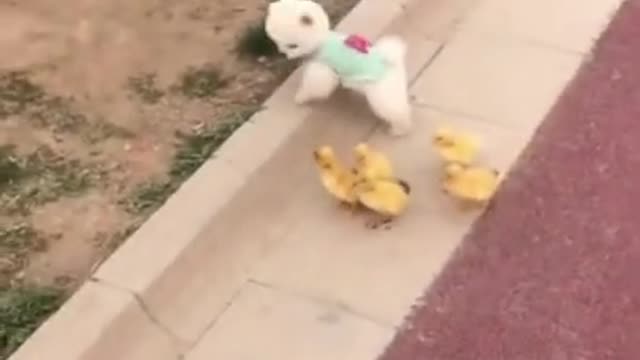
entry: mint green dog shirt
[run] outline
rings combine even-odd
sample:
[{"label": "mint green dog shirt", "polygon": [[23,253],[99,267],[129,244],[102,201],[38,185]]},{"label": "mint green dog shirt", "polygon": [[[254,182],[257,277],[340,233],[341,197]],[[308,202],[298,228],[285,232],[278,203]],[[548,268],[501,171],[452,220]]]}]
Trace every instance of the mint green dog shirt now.
[{"label": "mint green dog shirt", "polygon": [[383,56],[372,47],[368,40],[358,35],[352,35],[348,36],[334,32],[332,32],[316,54],[315,59],[327,65],[334,70],[343,82],[374,82],[379,80],[386,72],[388,65]]}]

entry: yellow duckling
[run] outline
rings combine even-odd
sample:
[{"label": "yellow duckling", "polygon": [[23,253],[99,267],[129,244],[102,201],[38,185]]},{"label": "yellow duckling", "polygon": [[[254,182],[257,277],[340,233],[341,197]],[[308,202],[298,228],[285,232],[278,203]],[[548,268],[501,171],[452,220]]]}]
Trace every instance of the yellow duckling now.
[{"label": "yellow duckling", "polygon": [[368,145],[364,143],[360,143],[354,147],[355,161],[356,159],[355,170],[358,176],[368,179],[389,179],[393,178],[393,169],[390,161],[386,155],[381,152],[374,150]]},{"label": "yellow duckling", "polygon": [[489,201],[497,189],[500,182],[498,170],[477,166],[465,166],[458,163],[448,163],[445,168],[445,177],[443,185],[444,191],[452,196],[469,203],[477,205],[484,205]]},{"label": "yellow duckling", "polygon": [[357,205],[357,198],[354,190],[354,186],[357,179],[356,175],[349,169],[343,165],[337,157],[333,149],[329,146],[323,146],[313,151],[314,161],[319,171],[322,185],[329,193],[339,200],[342,204],[347,205],[353,208]]},{"label": "yellow duckling", "polygon": [[437,130],[433,138],[433,143],[438,153],[446,163],[456,162],[465,165],[469,165],[476,159],[479,147],[479,142],[477,138],[469,134],[456,131],[450,128],[443,127]]},{"label": "yellow duckling", "polygon": [[381,217],[368,225],[375,228],[382,224],[388,223],[405,212],[409,202],[409,195],[411,190],[409,184],[404,181],[395,179],[369,179],[365,178],[359,180],[354,189],[358,200],[362,205],[378,214]]}]

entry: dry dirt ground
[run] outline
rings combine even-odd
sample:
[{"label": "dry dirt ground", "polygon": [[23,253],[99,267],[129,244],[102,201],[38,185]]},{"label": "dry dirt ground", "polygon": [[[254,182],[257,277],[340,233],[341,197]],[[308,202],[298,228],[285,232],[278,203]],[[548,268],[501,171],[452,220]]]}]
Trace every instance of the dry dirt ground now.
[{"label": "dry dirt ground", "polygon": [[[274,54],[260,27],[267,1],[263,0],[0,0],[0,101],[0,360],[28,335],[42,317],[47,315],[102,261],[163,202],[260,103],[280,82],[291,67]],[[357,1],[351,0],[321,0],[336,18],[345,12]],[[24,319],[22,307],[30,309],[30,318]]]}]

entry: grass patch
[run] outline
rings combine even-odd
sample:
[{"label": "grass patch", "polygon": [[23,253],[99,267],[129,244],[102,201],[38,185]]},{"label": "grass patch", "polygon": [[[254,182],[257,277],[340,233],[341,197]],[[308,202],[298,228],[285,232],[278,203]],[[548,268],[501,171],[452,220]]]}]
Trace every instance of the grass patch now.
[{"label": "grass patch", "polygon": [[196,68],[197,67],[188,68],[181,76],[178,83],[172,87],[174,92],[178,92],[189,98],[196,98],[200,99],[213,97],[219,89],[226,85],[226,81],[222,76],[220,72],[215,66],[209,64],[202,67]]},{"label": "grass patch", "polygon": [[156,81],[156,75],[152,73],[146,73],[135,77],[130,77],[128,81],[128,89],[140,99],[147,104],[155,104],[164,97],[165,91],[158,87]]},{"label": "grass patch", "polygon": [[175,192],[182,182],[195,172],[201,165],[209,159],[212,155],[258,108],[250,107],[243,110],[235,112],[226,119],[210,127],[204,128],[189,134],[177,133],[176,137],[180,140],[177,149],[165,180],[153,181],[141,184],[126,198],[121,201],[126,210],[133,214],[148,213],[157,209]]},{"label": "grass patch", "polygon": [[0,75],[0,120],[13,115],[19,114],[26,110],[32,103],[40,102],[45,98],[46,94],[42,88],[30,81],[24,72],[9,72]]},{"label": "grass patch", "polygon": [[30,225],[26,223],[18,223],[5,227],[0,227],[0,248],[11,250],[16,250],[28,248],[28,249],[41,250],[43,247],[42,238],[40,234]]},{"label": "grass patch", "polygon": [[128,198],[121,201],[121,203],[129,213],[135,214],[146,213],[155,210],[163,204],[175,190],[176,186],[172,181],[152,181],[141,184],[135,188]]},{"label": "grass patch", "polygon": [[0,148],[0,192],[5,187],[14,184],[27,174],[20,160],[15,154],[15,147],[11,145],[2,145]]},{"label": "grass patch", "polygon": [[10,116],[23,115],[37,127],[47,128],[55,132],[68,132],[89,127],[89,123],[85,115],[73,109],[73,99],[48,94],[41,87],[30,80],[26,72],[9,72],[0,75],[0,119],[5,119]]},{"label": "grass patch", "polygon": [[92,144],[111,138],[131,139],[137,135],[134,132],[123,127],[115,124],[105,119],[98,118],[91,126],[90,131],[86,131],[81,134],[83,140],[88,144]]},{"label": "grass patch", "polygon": [[51,288],[25,287],[11,288],[0,289],[0,360],[6,360],[20,345],[24,343],[33,332],[54,312],[62,305],[65,297],[62,290]]},{"label": "grass patch", "polygon": [[176,136],[181,140],[171,165],[169,172],[171,178],[181,181],[187,178],[195,172],[204,162],[208,160],[211,156],[251,115],[256,110],[250,110],[246,112],[239,112],[235,113],[229,118],[212,127],[201,130],[190,134],[177,133]]},{"label": "grass patch", "polygon": [[85,115],[73,109],[73,100],[70,98],[66,98],[55,96],[49,96],[36,102],[32,102],[24,112],[35,125],[42,128],[47,128],[55,133],[70,132],[90,128],[90,123]]},{"label": "grass patch", "polygon": [[45,203],[59,199],[62,195],[69,196],[76,195],[86,190],[92,183],[94,172],[84,164],[77,160],[69,160],[55,153],[47,147],[43,147],[24,157],[19,156],[10,148],[4,147],[4,154],[0,154],[4,159],[4,167],[5,171],[0,182],[0,212],[8,214],[27,214],[33,205]]},{"label": "grass patch", "polygon": [[248,26],[239,38],[237,43],[236,50],[239,55],[257,59],[263,57],[269,58],[277,56],[279,53],[277,46],[266,33],[264,22],[257,25]]},{"label": "grass patch", "polygon": [[[91,144],[97,140],[102,140],[110,136],[123,136],[121,130],[105,121],[90,121],[87,116],[75,109],[74,99],[70,97],[64,97],[48,94],[41,87],[30,80],[26,72],[11,72],[0,75],[0,120],[5,119],[10,116],[21,115],[31,122],[35,127],[48,129],[54,133],[79,133],[82,138]],[[145,97],[157,96],[149,87],[149,81],[153,81],[154,77],[138,79],[137,85]]]},{"label": "grass patch", "polygon": [[106,244],[106,246],[109,250],[109,253],[112,253],[132,235],[141,227],[141,223],[136,222],[114,233]]},{"label": "grass patch", "polygon": [[24,268],[30,252],[37,251],[41,251],[45,249],[46,243],[42,234],[34,229],[31,225],[25,222],[18,222],[0,226],[0,288],[10,283],[14,274]]}]

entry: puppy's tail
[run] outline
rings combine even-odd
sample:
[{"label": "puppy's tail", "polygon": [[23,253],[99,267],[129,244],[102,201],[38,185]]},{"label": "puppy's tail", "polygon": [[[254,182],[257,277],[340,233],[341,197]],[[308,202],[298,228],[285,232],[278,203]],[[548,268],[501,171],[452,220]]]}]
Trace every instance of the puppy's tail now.
[{"label": "puppy's tail", "polygon": [[397,36],[384,36],[377,41],[374,46],[375,50],[379,52],[391,65],[396,66],[404,66],[407,49],[405,41],[401,38]]}]

